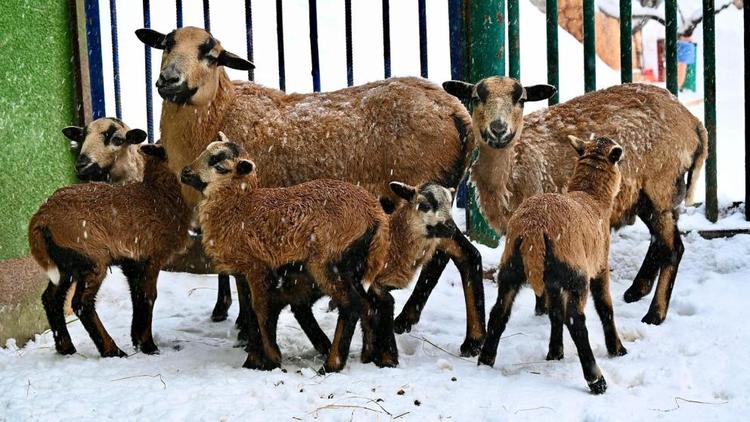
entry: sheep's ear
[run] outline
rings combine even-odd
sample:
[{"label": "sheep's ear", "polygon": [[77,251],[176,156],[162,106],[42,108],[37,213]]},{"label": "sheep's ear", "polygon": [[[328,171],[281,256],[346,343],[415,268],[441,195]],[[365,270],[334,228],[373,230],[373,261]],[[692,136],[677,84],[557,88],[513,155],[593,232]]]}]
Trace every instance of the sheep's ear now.
[{"label": "sheep's ear", "polygon": [[140,41],[149,46],[156,49],[165,49],[166,45],[166,35],[154,30],[146,28],[142,28],[135,31],[136,35]]},{"label": "sheep's ear", "polygon": [[147,133],[140,129],[130,129],[126,134],[126,142],[129,144],[139,144],[143,142],[147,137]]},{"label": "sheep's ear", "polygon": [[142,154],[159,158],[162,160],[166,160],[166,154],[165,150],[162,145],[156,144],[145,144],[140,146],[140,151]]},{"label": "sheep's ear", "polygon": [[407,201],[411,201],[415,196],[417,192],[416,188],[413,187],[404,183],[398,182],[390,182],[389,185],[390,189],[397,195]]},{"label": "sheep's ear", "polygon": [[227,67],[239,70],[250,70],[255,68],[253,63],[225,50],[220,53],[218,60],[218,64]]},{"label": "sheep's ear", "polygon": [[614,145],[610,150],[608,154],[608,160],[613,164],[614,164],[618,163],[621,159],[623,154],[623,150],[621,146],[617,145]]},{"label": "sheep's ear", "polygon": [[471,99],[474,89],[474,85],[466,82],[454,80],[443,82],[442,85],[445,91],[454,96],[462,100],[467,101]]},{"label": "sheep's ear", "polygon": [[62,128],[62,132],[66,138],[67,138],[71,141],[71,147],[74,142],[78,144],[83,142],[85,138],[85,133],[84,128],[75,126],[70,126],[63,129]]},{"label": "sheep's ear", "polygon": [[573,135],[568,135],[568,139],[570,143],[576,151],[579,156],[582,156],[584,153],[585,141]]},{"label": "sheep's ear", "polygon": [[249,160],[245,159],[240,159],[242,160],[239,160],[236,166],[236,173],[239,175],[246,175],[252,172],[253,171],[255,166],[253,162]]},{"label": "sheep's ear", "polygon": [[539,101],[547,99],[553,96],[558,91],[554,86],[545,84],[540,84],[536,85],[525,87],[524,88],[526,95],[526,101]]},{"label": "sheep's ear", "polygon": [[219,131],[218,134],[219,141],[224,142],[231,142],[227,136],[221,131]]}]

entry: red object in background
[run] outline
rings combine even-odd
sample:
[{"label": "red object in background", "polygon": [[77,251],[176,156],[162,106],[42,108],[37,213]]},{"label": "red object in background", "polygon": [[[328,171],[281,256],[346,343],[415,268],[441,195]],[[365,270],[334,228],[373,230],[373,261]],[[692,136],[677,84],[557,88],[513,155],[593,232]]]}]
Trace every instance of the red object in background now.
[{"label": "red object in background", "polygon": [[666,79],[665,53],[665,40],[660,38],[657,42],[657,52],[658,74],[658,81],[663,83]]}]

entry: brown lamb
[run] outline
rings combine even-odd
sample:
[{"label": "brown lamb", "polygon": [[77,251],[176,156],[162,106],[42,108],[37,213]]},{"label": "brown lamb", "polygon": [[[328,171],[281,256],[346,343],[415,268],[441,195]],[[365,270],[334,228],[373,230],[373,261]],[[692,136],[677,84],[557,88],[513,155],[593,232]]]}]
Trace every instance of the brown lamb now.
[{"label": "brown lamb", "polygon": [[292,266],[308,274],[322,292],[332,298],[339,310],[338,322],[331,348],[323,367],[326,372],[339,371],[345,366],[354,329],[363,307],[367,307],[363,286],[370,285],[383,266],[388,248],[388,219],[378,200],[363,188],[342,181],[321,179],[285,188],[261,188],[253,161],[241,158],[245,154],[240,146],[231,142],[219,141],[213,143],[191,164],[182,170],[181,180],[204,194],[199,207],[199,218],[203,233],[203,246],[221,272],[244,274],[250,286],[253,310],[256,317],[262,345],[249,343],[245,367],[260,369],[279,367],[281,356],[276,340],[274,306],[278,292],[295,286],[287,286],[286,279],[279,274]]},{"label": "brown lamb", "polygon": [[[633,223],[636,215],[644,221],[652,235],[650,247],[632,285],[625,293],[626,302],[639,300],[650,292],[658,274],[659,282],[651,305],[642,322],[659,325],[665,318],[679,263],[684,250],[677,225],[678,207],[682,201],[691,204],[698,177],[707,153],[707,137],[705,127],[677,99],[664,89],[644,84],[625,84],[589,93],[523,117],[523,105],[525,101],[548,98],[556,91],[551,87],[540,93],[538,89],[530,91],[511,78],[490,77],[474,85],[451,81],[444,84],[447,90],[461,97],[474,99],[473,126],[475,133],[485,142],[479,142],[480,157],[471,171],[472,179],[478,190],[482,212],[497,231],[504,234],[510,217],[525,199],[543,192],[565,192],[576,161],[566,139],[568,135],[583,137],[590,134],[617,139],[624,149],[628,158],[621,164],[622,186],[613,206],[610,223],[614,228]],[[543,301],[539,301],[538,311],[543,310]]]},{"label": "brown lamb", "polygon": [[[377,197],[389,198],[391,203],[400,200],[389,190],[388,181],[397,180],[416,186],[429,182],[456,188],[465,171],[474,143],[469,114],[458,100],[426,80],[412,77],[394,78],[330,92],[305,94],[289,94],[249,82],[231,82],[223,67],[248,70],[253,64],[223,49],[220,42],[203,29],[186,26],[165,35],[150,29],[140,29],[135,33],[145,45],[164,50],[157,88],[164,101],[161,118],[161,139],[171,158],[171,167],[175,173],[194,160],[221,131],[243,146],[259,165],[257,177],[262,187],[283,187],[321,178],[338,179],[362,186]],[[459,242],[449,238],[424,267],[423,280],[397,320],[397,330],[406,331],[417,322],[428,295],[450,258],[460,267],[466,301],[470,308],[467,313],[469,331],[461,348],[463,354],[476,355],[484,335],[483,289],[479,253],[462,235],[458,233]],[[198,201],[197,192],[183,189],[187,201],[193,205]]]},{"label": "brown lamb", "polygon": [[117,184],[123,184],[143,180],[144,157],[138,153],[138,145],[146,139],[147,135],[142,129],[131,129],[122,121],[113,117],[105,117],[94,120],[84,127],[68,126],[61,131],[70,140],[71,148],[78,155],[75,165],[76,174],[81,181],[102,181]]},{"label": "brown lamb", "polygon": [[537,295],[546,294],[552,326],[547,360],[563,358],[562,327],[565,323],[577,349],[584,375],[592,393],[600,394],[606,391],[607,384],[596,362],[588,340],[584,309],[590,285],[596,309],[603,326],[607,350],[611,356],[621,356],[627,353],[617,334],[609,288],[609,269],[608,258],[610,238],[609,220],[613,203],[622,179],[618,164],[624,149],[610,139],[601,137],[593,141],[585,141],[571,136],[570,141],[579,156],[565,194],[542,193],[525,200],[508,221],[505,246],[498,273],[498,299],[490,314],[487,337],[479,358],[479,364],[494,365],[499,340],[509,319],[514,299],[523,283],[527,280]]},{"label": "brown lamb", "polygon": [[49,285],[41,297],[54,338],[57,352],[70,355],[76,351],[66,326],[63,308],[66,294],[75,280],[76,284],[72,307],[103,357],[126,356],[109,335],[100,321],[95,308],[96,295],[105,277],[107,268],[112,265],[120,266],[129,284],[133,306],[131,333],[133,344],[143,352],[150,354],[159,352],[152,338],[151,326],[153,307],[156,296],[156,282],[159,271],[172,255],[186,245],[190,211],[180,194],[180,184],[167,165],[163,147],[156,145],[142,145],[139,150],[145,157],[143,181],[122,185],[91,183],[76,185],[59,189],[40,208],[30,221],[29,230],[30,251],[37,262],[49,275]]}]

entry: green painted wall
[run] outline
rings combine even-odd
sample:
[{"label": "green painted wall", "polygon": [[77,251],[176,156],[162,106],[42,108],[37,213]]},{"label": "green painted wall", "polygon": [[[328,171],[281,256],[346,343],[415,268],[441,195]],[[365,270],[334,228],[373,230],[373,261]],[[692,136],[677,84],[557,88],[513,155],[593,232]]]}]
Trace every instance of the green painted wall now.
[{"label": "green painted wall", "polygon": [[27,229],[29,218],[46,198],[59,187],[74,182],[73,156],[60,132],[61,128],[74,122],[73,56],[69,28],[69,14],[66,0],[9,0],[3,2],[0,18],[0,120],[0,260],[28,254]]}]

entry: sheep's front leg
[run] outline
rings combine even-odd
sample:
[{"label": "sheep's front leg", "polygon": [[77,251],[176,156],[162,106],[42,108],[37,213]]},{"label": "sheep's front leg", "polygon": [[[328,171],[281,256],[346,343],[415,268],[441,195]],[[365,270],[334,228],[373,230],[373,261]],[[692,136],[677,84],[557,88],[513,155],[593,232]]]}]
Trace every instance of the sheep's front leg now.
[{"label": "sheep's front leg", "polygon": [[[275,324],[273,312],[274,308],[269,290],[273,287],[273,281],[267,277],[267,271],[262,267],[258,267],[247,273],[246,277],[249,282],[252,298],[253,313],[257,319],[258,330],[260,339],[260,344],[256,346],[251,339],[248,343],[248,356],[244,365],[245,368],[268,370],[281,366],[281,353],[275,341],[275,334],[273,330]],[[250,332],[252,332],[252,318],[248,318]]]},{"label": "sheep's front leg", "polygon": [[524,282],[523,274],[518,271],[511,265],[501,267],[498,274],[498,295],[497,300],[491,311],[488,323],[487,334],[478,361],[478,365],[484,365],[493,366],[496,358],[498,343],[505,329],[511,313],[513,303],[522,283]]},{"label": "sheep's front leg", "polygon": [[47,318],[54,337],[56,351],[63,355],[75,354],[76,350],[73,344],[66,325],[64,311],[66,295],[72,284],[72,278],[70,274],[61,272],[58,286],[50,281],[42,296],[42,301]]},{"label": "sheep's front leg", "polygon": [[375,307],[375,311],[378,315],[378,321],[376,335],[376,344],[375,348],[376,352],[374,360],[375,364],[380,367],[394,367],[398,366],[398,351],[393,327],[394,305],[394,299],[388,291],[383,291],[376,294],[377,300]]},{"label": "sheep's front leg", "polygon": [[394,332],[400,334],[411,331],[412,326],[418,322],[426,302],[450,259],[449,255],[444,251],[440,250],[436,250],[432,257],[423,267],[416,283],[413,291],[403,308],[401,312],[396,318],[394,322]]},{"label": "sheep's front leg", "polygon": [[601,394],[605,392],[607,388],[607,384],[597,364],[590,345],[586,323],[586,318],[584,312],[587,291],[567,291],[567,298],[565,323],[577,349],[585,380],[586,380],[590,389],[593,394]]},{"label": "sheep's front leg", "polygon": [[609,270],[607,267],[602,273],[591,281],[591,290],[596,310],[602,323],[607,350],[610,356],[622,356],[627,354],[627,350],[622,344],[615,325],[613,307],[610,293]]},{"label": "sheep's front leg", "polygon": [[551,325],[548,353],[545,360],[560,360],[564,358],[563,334],[563,330],[565,310],[565,306],[561,296],[561,291],[559,287],[545,289],[545,292],[542,298],[546,296],[546,300],[548,307],[549,317]]},{"label": "sheep's front leg", "polygon": [[126,357],[127,355],[117,346],[104,327],[99,318],[95,308],[96,295],[105,276],[105,269],[94,267],[83,273],[77,283],[72,305],[74,311],[77,315],[99,351],[102,357]]},{"label": "sheep's front leg", "polygon": [[216,303],[211,316],[212,321],[217,322],[226,320],[228,315],[228,310],[232,303],[229,274],[218,274],[218,290]]},{"label": "sheep's front leg", "polygon": [[323,332],[314,316],[311,306],[305,305],[292,305],[291,310],[295,318],[298,322],[303,331],[311,342],[313,346],[321,355],[326,356],[330,353],[331,347],[331,343],[326,334]]},{"label": "sheep's front leg", "polygon": [[[353,334],[362,311],[364,298],[359,294],[351,283],[338,279],[335,285],[328,281],[325,285],[330,286],[332,299],[336,302],[339,312],[337,324],[329,355],[320,371],[322,373],[333,372],[337,372],[341,370],[345,367],[348,357]],[[321,272],[318,271],[313,273],[319,281],[320,280]]]}]

